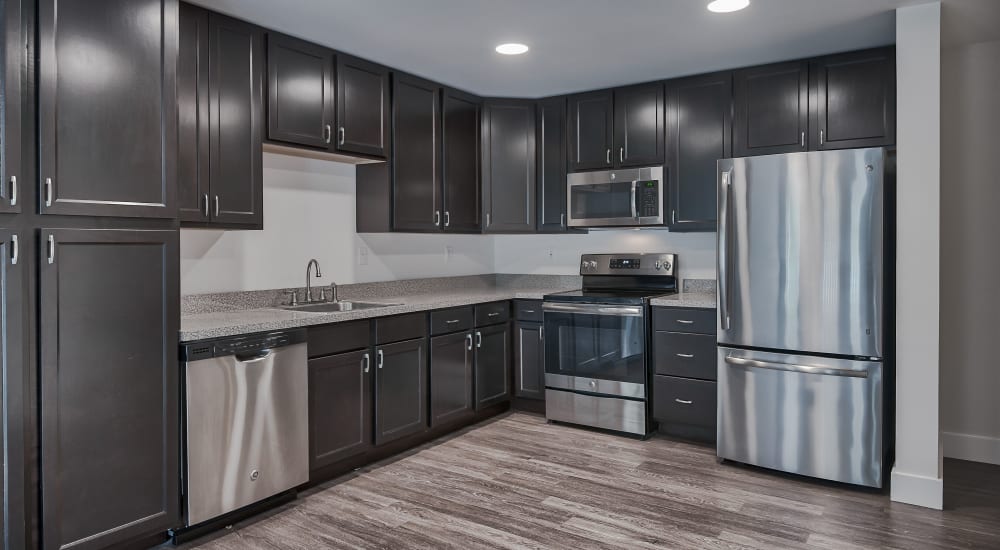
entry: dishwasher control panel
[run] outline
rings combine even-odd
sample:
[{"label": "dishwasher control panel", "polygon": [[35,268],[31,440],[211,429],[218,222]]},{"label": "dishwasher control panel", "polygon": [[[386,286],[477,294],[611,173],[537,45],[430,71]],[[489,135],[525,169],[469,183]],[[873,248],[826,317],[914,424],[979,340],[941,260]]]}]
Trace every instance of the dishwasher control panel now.
[{"label": "dishwasher control panel", "polygon": [[253,354],[266,350],[279,348],[306,341],[306,330],[297,330],[228,337],[221,339],[197,342],[182,345],[181,352],[181,360],[187,362],[208,358],[234,355]]}]

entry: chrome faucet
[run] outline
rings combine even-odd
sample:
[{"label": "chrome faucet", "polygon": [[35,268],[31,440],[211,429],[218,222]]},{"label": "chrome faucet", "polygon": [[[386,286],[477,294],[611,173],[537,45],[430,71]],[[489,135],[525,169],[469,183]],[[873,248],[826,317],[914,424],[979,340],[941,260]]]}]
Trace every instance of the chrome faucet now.
[{"label": "chrome faucet", "polygon": [[331,292],[330,301],[333,302],[339,302],[338,293],[338,286],[336,282],[331,282],[330,287]]},{"label": "chrome faucet", "polygon": [[316,259],[312,259],[307,263],[306,274],[306,290],[305,301],[308,303],[313,302],[311,278],[311,268],[315,265],[315,276],[320,279],[322,276],[320,267]]}]

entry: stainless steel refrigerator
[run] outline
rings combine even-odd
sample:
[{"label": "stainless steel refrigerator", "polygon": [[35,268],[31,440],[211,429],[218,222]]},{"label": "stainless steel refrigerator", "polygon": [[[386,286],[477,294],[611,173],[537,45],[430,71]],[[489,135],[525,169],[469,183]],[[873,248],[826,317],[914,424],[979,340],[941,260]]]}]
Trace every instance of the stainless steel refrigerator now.
[{"label": "stainless steel refrigerator", "polygon": [[722,160],[718,162],[718,260],[719,294],[718,321],[718,457],[797,474],[881,488],[883,480],[885,401],[884,340],[885,150],[875,148],[836,151],[808,152]]}]

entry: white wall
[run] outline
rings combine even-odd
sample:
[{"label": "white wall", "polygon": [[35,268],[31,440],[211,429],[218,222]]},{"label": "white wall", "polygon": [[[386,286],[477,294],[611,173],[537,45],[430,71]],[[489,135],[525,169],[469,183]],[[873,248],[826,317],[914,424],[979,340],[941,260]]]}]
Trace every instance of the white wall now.
[{"label": "white wall", "polygon": [[956,45],[944,49],[942,61],[942,155],[941,250],[941,363],[942,435],[945,456],[1000,464],[1000,401],[996,398],[1000,385],[1000,366],[994,346],[998,331],[997,314],[1000,310],[1000,293],[997,289],[997,275],[1000,271],[1000,217],[995,213],[1000,201],[1000,177],[996,160],[998,152],[996,136],[1000,126],[1000,41]]},{"label": "white wall", "polygon": [[935,2],[896,10],[897,56],[897,147],[898,151],[897,246],[897,303],[896,460],[892,471],[891,496],[893,500],[941,509],[943,497],[939,424],[939,323],[940,155],[940,113],[941,3]]}]

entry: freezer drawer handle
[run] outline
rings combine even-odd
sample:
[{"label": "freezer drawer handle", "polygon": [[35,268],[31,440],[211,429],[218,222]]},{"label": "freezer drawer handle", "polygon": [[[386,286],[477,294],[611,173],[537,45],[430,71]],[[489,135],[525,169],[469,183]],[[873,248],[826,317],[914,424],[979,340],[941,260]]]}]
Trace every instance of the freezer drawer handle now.
[{"label": "freezer drawer handle", "polygon": [[731,365],[755,368],[760,368],[783,371],[810,374],[836,376],[845,377],[868,378],[868,370],[858,370],[832,367],[763,361],[743,358],[727,355],[724,361]]}]

